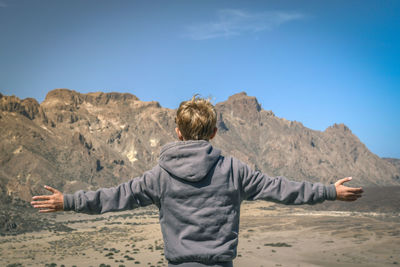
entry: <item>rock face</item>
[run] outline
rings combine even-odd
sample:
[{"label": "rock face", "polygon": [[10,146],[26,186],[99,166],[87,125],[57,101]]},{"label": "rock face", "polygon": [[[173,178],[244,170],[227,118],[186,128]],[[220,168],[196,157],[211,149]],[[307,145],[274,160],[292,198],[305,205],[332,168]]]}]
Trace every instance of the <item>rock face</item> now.
[{"label": "rock face", "polygon": [[[50,185],[66,192],[72,192],[79,189],[95,189],[100,187],[113,186],[142,174],[156,164],[161,146],[175,140],[174,123],[175,110],[163,108],[156,102],[142,102],[133,94],[110,93],[96,93],[82,94],[68,89],[57,89],[48,93],[45,100],[40,104],[34,99],[21,100],[16,97],[0,95],[0,185],[1,201],[17,198],[29,201],[33,194],[45,193],[42,188],[44,184]],[[272,111],[263,110],[255,98],[242,93],[231,96],[227,101],[217,104],[219,133],[212,142],[226,154],[233,155],[257,169],[272,175],[283,175],[295,180],[305,180],[328,183],[347,176],[354,176],[354,184],[366,186],[379,185],[400,185],[400,171],[393,163],[386,161],[371,153],[344,124],[336,124],[321,132],[306,128],[301,123],[276,117]]]},{"label": "rock face", "polygon": [[392,164],[396,167],[399,172],[400,172],[400,159],[392,158],[381,158],[384,160]]}]

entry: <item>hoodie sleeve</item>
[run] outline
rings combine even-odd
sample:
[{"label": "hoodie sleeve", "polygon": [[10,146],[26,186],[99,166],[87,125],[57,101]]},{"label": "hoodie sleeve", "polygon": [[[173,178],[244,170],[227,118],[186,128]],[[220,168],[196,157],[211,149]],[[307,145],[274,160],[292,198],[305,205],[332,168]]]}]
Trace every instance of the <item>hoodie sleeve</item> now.
[{"label": "hoodie sleeve", "polygon": [[245,164],[239,162],[239,167],[240,177],[242,177],[242,200],[264,200],[271,201],[288,205],[313,204],[319,203],[325,200],[336,200],[336,190],[334,184],[326,186],[320,183],[311,183],[306,181],[300,182],[291,181],[286,178],[281,176],[275,177],[270,177],[258,171],[255,171]]},{"label": "hoodie sleeve", "polygon": [[154,204],[159,205],[160,188],[159,183],[159,167],[157,166],[151,170],[146,172],[141,176],[133,179],[128,182],[124,183],[112,188],[103,188],[96,191],[78,191],[73,194],[64,194],[64,211],[73,211],[91,214],[96,214],[114,211],[120,211]]}]

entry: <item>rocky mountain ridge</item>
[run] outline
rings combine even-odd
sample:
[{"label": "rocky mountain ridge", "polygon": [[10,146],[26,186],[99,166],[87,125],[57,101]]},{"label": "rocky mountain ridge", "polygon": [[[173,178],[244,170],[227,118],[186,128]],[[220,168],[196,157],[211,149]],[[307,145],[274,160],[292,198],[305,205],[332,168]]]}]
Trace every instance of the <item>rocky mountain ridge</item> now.
[{"label": "rocky mountain ridge", "polygon": [[[33,194],[43,193],[42,185],[48,184],[66,192],[72,192],[79,189],[95,189],[99,187],[112,186],[136,177],[156,164],[161,146],[175,140],[174,123],[175,110],[164,108],[157,102],[142,102],[133,94],[111,93],[93,93],[83,94],[69,89],[56,89],[48,93],[45,100],[40,104],[33,98],[21,100],[14,96],[5,96],[0,94],[0,191],[4,202],[7,197],[28,200]],[[370,186],[379,185],[400,185],[400,172],[394,163],[380,158],[374,154],[343,124],[335,124],[322,132],[309,129],[298,122],[276,117],[273,112],[262,109],[256,98],[240,93],[230,97],[227,101],[216,104],[219,131],[212,143],[223,150],[224,154],[235,156],[255,168],[271,175],[283,175],[295,180],[306,180],[317,182],[329,183],[346,176],[354,176],[354,185]]]}]

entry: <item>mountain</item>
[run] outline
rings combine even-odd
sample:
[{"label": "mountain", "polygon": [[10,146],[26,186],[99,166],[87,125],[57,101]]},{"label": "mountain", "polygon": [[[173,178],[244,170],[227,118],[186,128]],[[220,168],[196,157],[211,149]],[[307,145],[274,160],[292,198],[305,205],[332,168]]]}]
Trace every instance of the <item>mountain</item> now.
[{"label": "mountain", "polygon": [[317,131],[306,128],[299,122],[291,121],[275,116],[272,111],[263,110],[255,97],[250,97],[243,93],[231,96],[227,101],[215,105],[218,111],[220,133],[215,142],[227,152],[251,164],[255,168],[270,174],[287,176],[295,180],[301,180],[320,181],[326,183],[334,182],[338,179],[349,176],[354,178],[353,184],[364,186],[387,185],[398,185],[400,181],[399,170],[395,166],[373,154],[368,149],[351,131],[345,124],[335,124],[323,131]]},{"label": "mountain", "polygon": [[[101,187],[114,186],[137,176],[157,163],[160,147],[169,142],[176,140],[174,129],[175,110],[164,108],[157,102],[143,102],[131,94],[101,92],[84,94],[69,89],[56,89],[48,93],[44,101],[40,105],[35,99],[29,98],[22,100],[14,96],[0,95],[0,203],[15,199],[30,200],[32,195],[44,193],[43,185],[47,184],[68,193],[80,189],[95,189]],[[230,154],[249,164],[254,168],[272,175],[283,175],[295,180],[306,180],[317,182],[330,183],[347,176],[353,176],[353,185],[371,186],[380,185],[400,185],[400,171],[394,164],[375,155],[343,124],[335,124],[322,132],[306,128],[299,122],[291,121],[275,116],[273,112],[262,109],[256,98],[240,93],[230,97],[227,101],[216,104],[219,131],[212,143],[223,150],[223,154]]]}]

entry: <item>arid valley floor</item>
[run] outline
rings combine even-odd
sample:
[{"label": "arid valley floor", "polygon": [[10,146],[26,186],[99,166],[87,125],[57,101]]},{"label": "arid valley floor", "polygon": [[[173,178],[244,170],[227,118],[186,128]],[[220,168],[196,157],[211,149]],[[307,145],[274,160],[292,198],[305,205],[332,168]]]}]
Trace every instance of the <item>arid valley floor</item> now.
[{"label": "arid valley floor", "polygon": [[[397,202],[392,203],[394,209],[385,212],[373,211],[359,211],[358,205],[352,210],[333,211],[332,207],[320,205],[314,206],[286,206],[260,201],[243,203],[241,211],[241,222],[238,255],[234,261],[234,267],[269,266],[397,266],[400,262],[400,220]],[[49,230],[12,235],[0,235],[0,266],[108,266],[168,266],[163,254],[163,243],[158,218],[158,212],[154,206],[135,210],[101,215],[88,215],[69,212],[54,214],[40,214],[52,220],[62,222],[73,230],[67,231]]]}]

